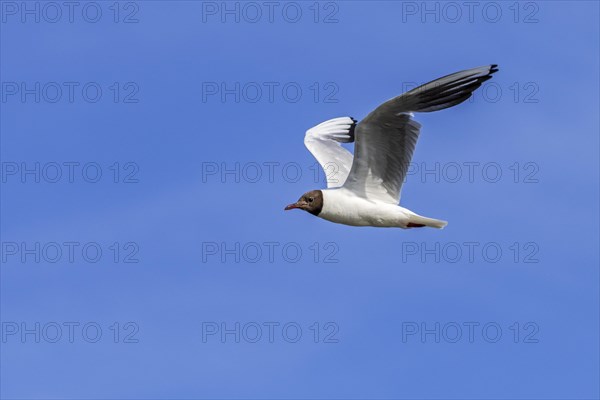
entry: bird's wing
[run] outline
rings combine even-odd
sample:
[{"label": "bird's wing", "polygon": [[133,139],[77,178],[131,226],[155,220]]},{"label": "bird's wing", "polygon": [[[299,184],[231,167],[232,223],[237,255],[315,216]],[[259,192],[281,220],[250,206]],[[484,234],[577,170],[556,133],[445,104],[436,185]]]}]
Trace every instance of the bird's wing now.
[{"label": "bird's wing", "polygon": [[353,157],[351,153],[340,145],[343,143],[354,142],[354,130],[357,122],[352,118],[348,117],[341,117],[326,121],[308,130],[305,135],[304,142],[307,148],[312,154],[321,166],[326,176],[328,188],[340,187],[344,184],[351,168]]},{"label": "bird's wing", "polygon": [[355,155],[350,174],[346,180],[344,186],[363,198],[388,203],[398,204],[400,196],[400,190],[416,145],[420,130],[420,124],[412,119],[411,113],[399,113],[372,120],[368,117],[359,123],[356,129]]},{"label": "bird's wing", "polygon": [[380,105],[358,124],[355,130],[356,139],[353,163],[344,187],[365,198],[375,201],[395,204],[399,204],[401,187],[406,175],[419,134],[421,125],[412,118],[412,112],[431,112],[454,106],[468,99],[474,91],[496,71],[496,64],[458,72],[441,78],[411,90]]}]

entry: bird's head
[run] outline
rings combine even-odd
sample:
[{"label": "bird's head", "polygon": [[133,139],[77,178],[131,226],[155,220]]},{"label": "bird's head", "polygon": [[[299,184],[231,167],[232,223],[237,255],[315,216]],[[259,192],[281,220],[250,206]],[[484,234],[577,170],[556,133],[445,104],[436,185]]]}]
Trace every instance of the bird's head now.
[{"label": "bird's head", "polygon": [[297,209],[301,209],[310,213],[314,215],[318,215],[321,211],[323,207],[323,195],[321,190],[315,190],[304,193],[297,202],[289,205],[285,207],[285,210]]}]

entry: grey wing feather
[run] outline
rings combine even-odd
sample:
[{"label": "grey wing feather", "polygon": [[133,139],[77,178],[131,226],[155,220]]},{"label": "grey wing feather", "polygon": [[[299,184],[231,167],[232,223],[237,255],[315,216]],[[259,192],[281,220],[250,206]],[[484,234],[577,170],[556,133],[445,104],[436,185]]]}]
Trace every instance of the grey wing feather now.
[{"label": "grey wing feather", "polygon": [[498,70],[496,65],[489,65],[459,72],[443,77],[411,90],[380,105],[358,124],[355,130],[355,155],[351,169],[344,186],[359,195],[377,201],[398,204],[401,190],[418,138],[421,125],[412,119],[412,112],[430,112],[448,108],[463,102]]},{"label": "grey wing feather", "polygon": [[362,197],[383,202],[397,204],[399,200],[401,187],[407,172],[409,164],[417,142],[421,125],[411,118],[411,113],[403,113],[389,117],[376,120],[362,120],[356,128],[356,136],[354,160],[350,173],[344,186]]}]

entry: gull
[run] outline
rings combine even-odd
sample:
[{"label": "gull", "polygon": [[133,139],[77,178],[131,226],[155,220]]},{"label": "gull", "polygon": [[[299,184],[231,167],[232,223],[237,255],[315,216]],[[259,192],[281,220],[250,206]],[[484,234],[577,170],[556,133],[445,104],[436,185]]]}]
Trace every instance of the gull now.
[{"label": "gull", "polygon": [[[358,123],[353,117],[342,117],[328,120],[308,130],[305,135],[304,143],[326,173],[327,189],[310,191],[302,195],[298,201],[285,207],[285,210],[300,209],[331,222],[353,226],[398,227],[403,229],[424,227],[443,228],[447,225],[446,221],[421,216],[399,205],[402,186],[419,136],[421,125],[413,119],[413,113],[438,111],[457,105],[463,102],[498,70],[497,65],[493,64],[451,74],[425,84],[383,103]],[[354,156],[340,144],[355,142]]]}]

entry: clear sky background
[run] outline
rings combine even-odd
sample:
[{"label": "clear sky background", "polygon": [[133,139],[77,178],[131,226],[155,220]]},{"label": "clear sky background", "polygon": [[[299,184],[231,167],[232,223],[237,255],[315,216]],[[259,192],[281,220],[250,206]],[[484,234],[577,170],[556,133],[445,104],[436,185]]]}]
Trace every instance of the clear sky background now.
[{"label": "clear sky background", "polygon": [[[59,3],[1,1],[1,122],[1,397],[6,398],[137,398],[141,399],[194,398],[571,398],[599,398],[598,150],[599,3],[575,1],[441,3],[356,1],[272,3],[238,3],[238,17],[233,2],[152,1],[79,3],[72,9]],[[499,63],[500,71],[468,102],[449,110],[417,116],[423,127],[401,203],[419,214],[450,221],[445,230],[356,228],[333,224],[305,213],[282,210],[306,191],[325,185],[302,141],[306,129],[338,115],[362,118],[377,105],[407,89],[449,73],[491,63]]]}]

